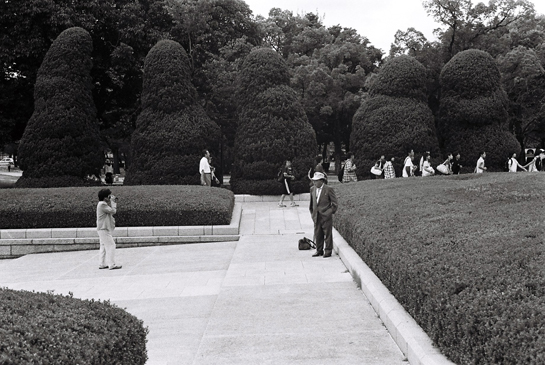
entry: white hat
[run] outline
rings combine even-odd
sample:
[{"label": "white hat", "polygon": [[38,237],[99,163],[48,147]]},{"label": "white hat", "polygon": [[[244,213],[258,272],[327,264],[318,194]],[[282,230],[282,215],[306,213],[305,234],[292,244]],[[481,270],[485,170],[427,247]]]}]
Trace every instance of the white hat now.
[{"label": "white hat", "polygon": [[315,180],[326,180],[326,178],[324,174],[320,172],[315,172],[313,177],[310,179]]}]

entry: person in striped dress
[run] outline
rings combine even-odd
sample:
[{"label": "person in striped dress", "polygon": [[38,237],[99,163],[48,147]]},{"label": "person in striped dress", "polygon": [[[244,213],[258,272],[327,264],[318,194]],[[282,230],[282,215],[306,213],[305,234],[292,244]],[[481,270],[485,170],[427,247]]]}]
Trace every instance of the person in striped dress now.
[{"label": "person in striped dress", "polygon": [[344,169],[343,179],[343,183],[348,183],[353,181],[357,181],[356,170],[356,166],[354,162],[353,163],[354,158],[354,154],[352,153],[351,153],[346,161]]},{"label": "person in striped dress", "polygon": [[395,170],[394,165],[393,167],[394,157],[392,157],[390,161],[386,161],[383,168],[384,174],[384,178],[387,179],[395,178],[396,177]]}]

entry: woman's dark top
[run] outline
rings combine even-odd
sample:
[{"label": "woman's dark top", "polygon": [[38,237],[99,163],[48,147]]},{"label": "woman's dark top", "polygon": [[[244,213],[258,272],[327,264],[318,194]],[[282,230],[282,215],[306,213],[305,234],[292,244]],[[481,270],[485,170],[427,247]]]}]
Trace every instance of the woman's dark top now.
[{"label": "woman's dark top", "polygon": [[460,172],[460,165],[458,160],[454,159],[452,162],[452,170],[453,174],[459,174]]}]

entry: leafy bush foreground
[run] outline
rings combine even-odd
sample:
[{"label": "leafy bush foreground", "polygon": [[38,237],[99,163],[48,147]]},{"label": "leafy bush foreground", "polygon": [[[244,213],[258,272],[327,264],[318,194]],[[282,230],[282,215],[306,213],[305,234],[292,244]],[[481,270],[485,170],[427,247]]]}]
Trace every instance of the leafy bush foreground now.
[{"label": "leafy bush foreground", "polygon": [[[234,204],[234,195],[230,190],[198,186],[176,185],[162,185],[160,186],[128,186],[110,187],[113,194],[119,198],[118,212],[116,216],[116,227],[151,226],[229,225]],[[51,228],[96,227],[96,206],[98,202],[97,194],[101,187],[71,187],[69,188],[32,189],[8,189],[0,190],[0,229],[28,228]]]},{"label": "leafy bush foreground", "polygon": [[8,365],[14,364],[125,364],[130,365],[143,364],[147,361],[146,340],[147,330],[141,321],[124,310],[108,303],[91,300],[81,300],[66,296],[12,290],[4,288],[0,290],[0,363]]},{"label": "leafy bush foreground", "polygon": [[545,260],[542,241],[543,219],[540,215],[545,199],[542,192],[545,181],[545,173],[488,173],[444,177],[382,180],[370,181],[336,186],[340,206],[333,223],[338,230],[430,337],[445,355],[458,364],[545,364]]}]

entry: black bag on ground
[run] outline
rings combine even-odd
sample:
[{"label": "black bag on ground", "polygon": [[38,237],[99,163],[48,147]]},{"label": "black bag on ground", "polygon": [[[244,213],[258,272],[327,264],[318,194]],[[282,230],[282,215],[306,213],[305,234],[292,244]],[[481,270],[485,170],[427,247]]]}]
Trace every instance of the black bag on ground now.
[{"label": "black bag on ground", "polygon": [[316,247],[313,241],[305,237],[304,237],[298,241],[299,250],[310,250],[311,248],[315,249]]}]

